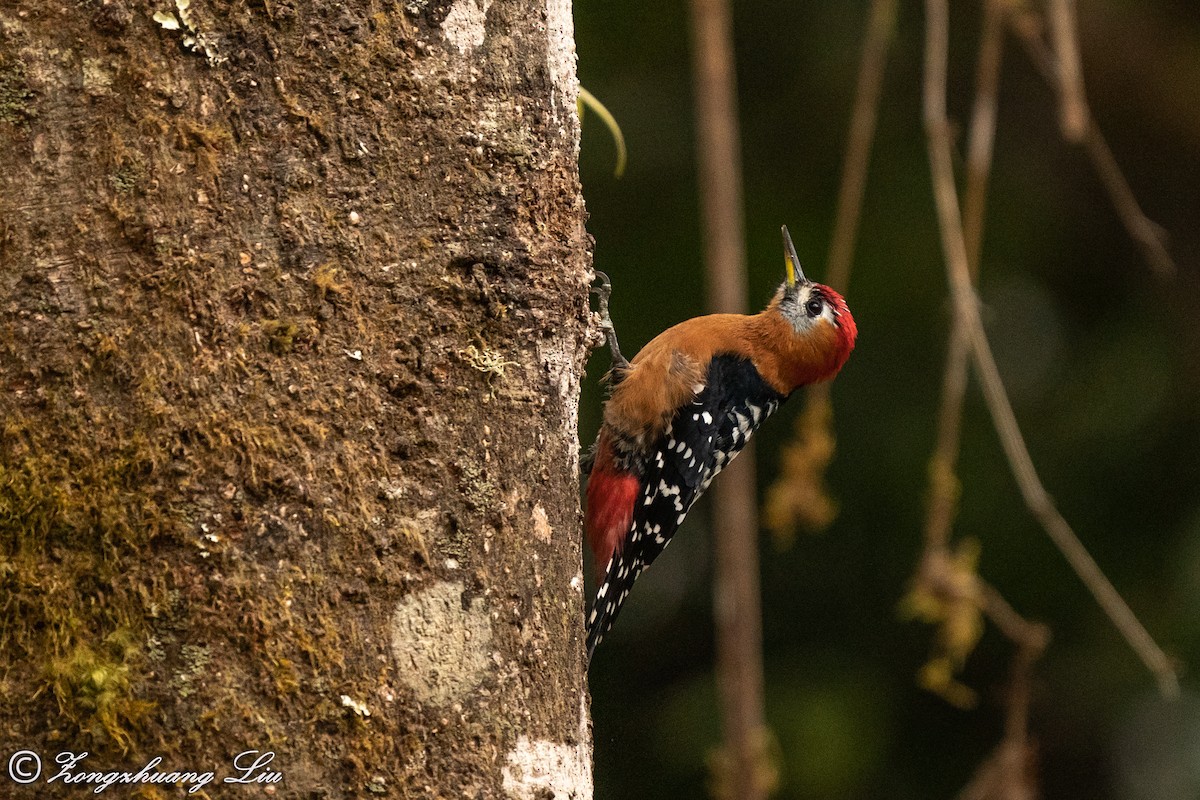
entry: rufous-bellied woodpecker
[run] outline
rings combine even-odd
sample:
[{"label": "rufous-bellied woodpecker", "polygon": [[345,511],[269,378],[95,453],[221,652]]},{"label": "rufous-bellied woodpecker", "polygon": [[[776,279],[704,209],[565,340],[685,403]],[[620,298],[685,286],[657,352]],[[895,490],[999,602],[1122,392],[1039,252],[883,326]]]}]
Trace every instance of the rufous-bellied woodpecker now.
[{"label": "rufous-bellied woodpecker", "polygon": [[586,495],[585,532],[595,560],[599,584],[588,621],[588,660],[613,623],[635,580],[667,546],[691,508],[719,472],[741,451],[754,431],[796,388],[834,378],[854,347],[858,329],[843,299],[834,289],[806,280],[785,225],[783,232],[787,277],[765,310],[755,315],[717,314],[694,318],[671,327],[650,341],[630,362],[621,356],[607,308],[609,284],[602,274],[601,315],[614,360],[600,434],[584,466],[590,472]]}]

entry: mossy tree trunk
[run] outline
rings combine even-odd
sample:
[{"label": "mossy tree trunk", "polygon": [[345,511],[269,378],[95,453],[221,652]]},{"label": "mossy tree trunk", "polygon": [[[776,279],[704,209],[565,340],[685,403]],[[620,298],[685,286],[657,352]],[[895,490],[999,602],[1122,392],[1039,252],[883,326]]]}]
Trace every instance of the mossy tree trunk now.
[{"label": "mossy tree trunk", "polygon": [[[214,771],[213,797],[239,791],[219,785],[243,750],[273,751],[274,797],[591,797],[590,747],[582,656],[576,403],[587,338],[587,245],[577,175],[576,79],[569,0],[84,0],[67,3],[16,0],[0,7],[0,747],[40,754],[45,773],[22,797],[80,793],[47,781],[57,752],[90,752],[78,771],[136,768],[161,755],[158,771]],[[144,784],[126,796],[175,796],[175,791]],[[0,773],[0,796],[20,788]]]}]

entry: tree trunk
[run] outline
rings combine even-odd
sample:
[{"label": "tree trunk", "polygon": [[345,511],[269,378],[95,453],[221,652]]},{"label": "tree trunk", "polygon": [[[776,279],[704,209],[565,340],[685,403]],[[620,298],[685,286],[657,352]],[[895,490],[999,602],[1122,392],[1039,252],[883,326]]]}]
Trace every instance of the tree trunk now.
[{"label": "tree trunk", "polygon": [[[62,4],[19,0],[0,9],[0,732],[1,757],[26,749],[42,759],[42,773],[23,796],[81,796],[69,776],[144,768],[139,797],[176,796],[145,779],[174,771],[213,772],[208,794],[225,797],[224,778],[271,779],[276,798],[435,797],[591,798],[591,765],[582,639],[576,408],[587,339],[587,244],[578,182],[575,56],[569,0],[340,0],[87,0]],[[29,755],[1,774],[0,786],[31,772]],[[53,762],[58,753],[87,753],[72,769]]]}]

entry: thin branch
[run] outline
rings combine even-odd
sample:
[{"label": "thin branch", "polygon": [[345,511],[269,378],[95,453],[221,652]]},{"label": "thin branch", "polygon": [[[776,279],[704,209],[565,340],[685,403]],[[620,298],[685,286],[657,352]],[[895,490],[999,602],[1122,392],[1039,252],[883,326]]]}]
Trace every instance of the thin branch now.
[{"label": "thin branch", "polygon": [[[1166,246],[1166,235],[1164,229],[1145,215],[1094,119],[1089,116],[1082,144],[1106,190],[1113,205],[1128,233],[1141,247],[1144,259],[1159,275],[1174,275],[1178,270]],[[1058,93],[1060,84],[1060,71],[1056,69],[1054,55],[1044,38],[1041,18],[1031,8],[1010,13],[1010,26],[1023,45],[1031,61],[1047,83]]]},{"label": "thin branch", "polygon": [[[714,613],[716,625],[718,686],[725,744],[721,763],[728,767],[715,777],[721,796],[763,800],[777,781],[769,753],[770,736],[765,723],[757,515],[753,451],[730,466],[714,488]],[[710,307],[713,311],[744,312],[747,304],[741,168],[731,19],[728,0],[691,0],[691,21],[698,160]]]},{"label": "thin branch", "polygon": [[[985,217],[987,189],[990,175],[997,120],[998,85],[1002,61],[1004,8],[998,1],[985,2],[985,15],[976,72],[976,87],[968,150],[963,229],[972,280],[978,275]],[[960,434],[970,352],[968,332],[959,315],[955,313],[949,343],[943,380],[935,449],[931,462],[930,493],[924,536],[928,547],[944,547],[948,543],[958,498],[958,485],[955,474],[960,445]]]},{"label": "thin branch", "polygon": [[1006,700],[1004,736],[989,758],[982,764],[966,787],[959,794],[957,800],[1035,800],[1037,794],[1033,766],[1034,755],[1028,732],[1028,721],[1032,697],[1031,686],[1034,665],[1041,656],[1049,642],[1049,630],[1043,625],[1027,621],[1013,610],[993,587],[980,580],[980,593],[985,611],[993,622],[1017,647],[1011,666],[1008,693]]},{"label": "thin branch", "polygon": [[848,284],[859,224],[872,146],[876,130],[879,102],[889,46],[894,31],[898,0],[873,0],[858,73],[856,93],[849,131],[848,143],[844,158],[834,226],[831,242],[826,279],[827,284],[843,292]]},{"label": "thin branch", "polygon": [[710,308],[717,312],[742,313],[746,310],[748,293],[746,282],[743,209],[743,191],[731,17],[727,0],[691,0],[693,84],[696,120],[697,152],[706,262],[709,268],[708,299]]},{"label": "thin branch", "polygon": [[1030,655],[1029,662],[1035,660],[1049,643],[1050,636],[1049,629],[1043,624],[1029,621],[1016,612],[997,590],[985,581],[979,578],[979,594],[983,611],[996,627],[1021,650],[1027,651]]},{"label": "thin branch", "polygon": [[923,112],[933,186],[944,255],[956,313],[968,328],[973,357],[992,419],[1027,507],[1039,522],[1124,637],[1155,676],[1164,695],[1177,697],[1180,687],[1173,666],[1093,560],[1064,518],[1060,515],[1040,481],[1019,428],[983,328],[972,281],[953,173],[951,132],[945,109],[949,22],[946,0],[926,0],[926,44]]},{"label": "thin branch", "polygon": [[[843,292],[849,283],[873,143],[877,126],[878,111],[889,46],[894,33],[898,0],[873,0],[857,78],[856,91],[844,157],[833,231],[827,263],[826,284]],[[828,402],[831,383],[814,384],[808,391],[809,405]]]},{"label": "thin branch", "polygon": [[1144,257],[1154,270],[1164,275],[1173,275],[1178,270],[1166,247],[1167,235],[1165,229],[1146,216],[1140,206],[1121,170],[1107,142],[1093,121],[1082,143],[1108,192],[1114,207],[1131,237],[1140,245]]},{"label": "thin branch", "polygon": [[[878,110],[889,47],[894,34],[898,0],[873,0],[861,57],[836,209],[834,226],[827,262],[826,284],[844,292],[848,285],[853,261],[872,147],[877,126]],[[832,442],[831,383],[825,382],[810,386],[806,392],[806,406],[798,424],[796,440],[802,442],[808,437],[827,435]],[[825,492],[822,478],[828,459],[823,463],[814,463],[809,473],[811,492],[824,500],[827,508],[836,508]],[[794,520],[790,518],[771,527],[776,532],[794,529]],[[835,511],[825,516],[819,526],[827,525],[837,515]],[[791,496],[795,493],[789,486],[782,490]],[[811,429],[800,430],[809,421],[813,421]]]},{"label": "thin branch", "polygon": [[984,14],[978,59],[976,67],[975,98],[970,126],[966,165],[967,177],[964,192],[964,236],[972,277],[978,277],[985,219],[987,189],[991,171],[997,122],[999,85],[1003,56],[1005,5],[999,0],[987,0],[984,4]]},{"label": "thin branch", "polygon": [[1028,735],[1028,714],[1030,705],[1032,668],[1047,642],[1045,635],[1038,639],[1037,625],[1031,624],[1031,639],[1028,645],[1019,647],[1013,658],[1011,669],[1005,720],[1005,734],[993,752],[977,770],[971,781],[957,796],[957,800],[1036,800],[1038,795],[1035,774],[1035,752]]},{"label": "thin branch", "polygon": [[1064,137],[1069,141],[1078,143],[1082,140],[1089,126],[1089,113],[1084,86],[1077,32],[1075,0],[1050,0],[1049,6],[1051,27],[1055,51],[1057,55],[1058,77],[1057,84],[1060,101],[1060,126]]}]

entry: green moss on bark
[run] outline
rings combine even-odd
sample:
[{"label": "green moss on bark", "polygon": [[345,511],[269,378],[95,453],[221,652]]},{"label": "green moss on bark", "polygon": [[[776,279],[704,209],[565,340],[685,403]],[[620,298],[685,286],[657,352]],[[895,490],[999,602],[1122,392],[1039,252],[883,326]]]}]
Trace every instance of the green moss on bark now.
[{"label": "green moss on bark", "polygon": [[34,104],[34,94],[27,81],[26,66],[22,60],[0,56],[0,122],[16,125],[25,125],[37,116]]}]

